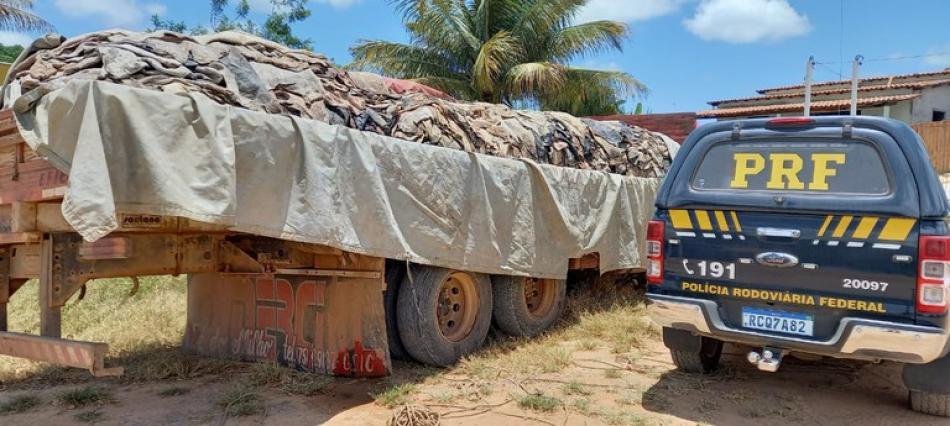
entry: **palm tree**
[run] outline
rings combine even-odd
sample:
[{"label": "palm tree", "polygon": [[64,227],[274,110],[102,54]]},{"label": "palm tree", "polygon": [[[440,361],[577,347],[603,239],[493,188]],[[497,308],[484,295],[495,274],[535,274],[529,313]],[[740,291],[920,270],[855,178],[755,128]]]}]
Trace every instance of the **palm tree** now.
[{"label": "palm tree", "polygon": [[394,77],[410,79],[440,89],[461,99],[562,109],[576,115],[610,114],[602,108],[617,109],[617,101],[645,91],[645,86],[625,72],[584,69],[572,66],[572,62],[591,54],[621,49],[629,30],[624,23],[609,20],[575,23],[575,15],[589,0],[391,0],[402,15],[411,40],[407,43],[362,40],[350,49],[354,59],[353,68],[370,70]]},{"label": "palm tree", "polygon": [[28,32],[53,30],[52,25],[38,16],[30,12],[33,6],[34,0],[0,0],[0,30],[7,31]]}]

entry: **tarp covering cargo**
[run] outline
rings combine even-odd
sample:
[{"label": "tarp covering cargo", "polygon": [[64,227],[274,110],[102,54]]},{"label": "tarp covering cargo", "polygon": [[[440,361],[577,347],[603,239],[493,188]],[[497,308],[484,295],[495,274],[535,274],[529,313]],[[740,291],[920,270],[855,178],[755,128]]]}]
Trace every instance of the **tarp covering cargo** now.
[{"label": "tarp covering cargo", "polygon": [[668,167],[676,144],[663,135],[615,121],[603,122],[574,117],[566,113],[516,110],[504,105],[453,100],[438,92],[413,82],[400,82],[367,73],[348,73],[321,55],[309,51],[293,50],[264,39],[233,31],[194,37],[164,31],[145,33],[109,30],[79,36],[66,40],[56,35],[45,36],[34,42],[12,68],[5,95],[14,97],[29,92],[37,94],[56,89],[73,80],[109,81],[127,86],[174,93],[201,93],[216,102],[252,110],[308,118],[411,141],[502,157],[531,159],[537,162],[577,168],[600,170],[637,177],[661,177]]},{"label": "tarp covering cargo", "polygon": [[641,242],[659,181],[495,157],[414,143],[313,120],[248,110],[218,103],[199,93],[172,94],[109,83],[75,79],[40,97],[23,96],[15,107],[21,131],[28,144],[70,176],[62,210],[67,221],[88,240],[99,239],[116,228],[120,213],[174,215],[230,227],[236,231],[320,244],[359,253],[479,272],[559,278],[566,274],[568,258],[599,252],[601,271],[640,267],[643,256]]}]

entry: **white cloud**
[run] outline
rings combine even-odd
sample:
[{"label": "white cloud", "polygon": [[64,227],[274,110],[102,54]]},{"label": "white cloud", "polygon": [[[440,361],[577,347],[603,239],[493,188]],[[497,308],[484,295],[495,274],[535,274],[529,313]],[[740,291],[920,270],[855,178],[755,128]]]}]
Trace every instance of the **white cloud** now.
[{"label": "white cloud", "polygon": [[17,32],[5,31],[0,31],[0,44],[7,45],[20,45],[25,47],[32,43],[35,38],[27,34]]},{"label": "white cloud", "polygon": [[603,62],[592,60],[587,60],[582,63],[578,66],[581,68],[604,71],[621,71],[623,70],[621,66],[615,62],[611,61],[607,62]]},{"label": "white cloud", "polygon": [[751,43],[761,41],[776,41],[806,34],[812,29],[808,17],[799,13],[785,0],[701,0],[694,16],[683,21],[685,27],[691,32],[705,40],[733,43]]},{"label": "white cloud", "polygon": [[353,5],[361,2],[363,0],[316,0],[316,3],[322,3],[327,4],[334,8],[341,9],[349,7]]},{"label": "white cloud", "polygon": [[118,26],[136,26],[143,23],[152,14],[164,14],[167,10],[164,4],[152,2],[145,3],[138,0],[54,0],[55,5],[61,12],[70,17],[79,18],[93,17],[99,19],[107,25]]},{"label": "white cloud", "polygon": [[[590,0],[580,11],[577,17],[577,22],[585,22],[608,19],[629,22],[646,20],[674,12],[683,4],[685,0]],[[323,0],[331,2],[348,0]]]},{"label": "white cloud", "polygon": [[950,68],[950,44],[949,44],[942,47],[929,49],[923,59],[924,64],[934,67],[941,68]]}]

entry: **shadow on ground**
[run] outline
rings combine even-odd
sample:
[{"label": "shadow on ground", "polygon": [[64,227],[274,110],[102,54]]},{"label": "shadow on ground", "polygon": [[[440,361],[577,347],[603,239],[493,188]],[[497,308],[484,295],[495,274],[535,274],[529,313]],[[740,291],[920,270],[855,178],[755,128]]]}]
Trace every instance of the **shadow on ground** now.
[{"label": "shadow on ground", "polygon": [[833,424],[837,425],[948,424],[946,419],[910,412],[907,403],[907,392],[900,380],[901,365],[893,363],[871,363],[859,361],[830,359],[804,360],[787,357],[778,373],[760,372],[745,360],[745,350],[729,345],[720,370],[708,375],[693,375],[671,370],[661,375],[658,381],[643,394],[643,407],[649,411],[672,415],[686,420],[716,424]]}]

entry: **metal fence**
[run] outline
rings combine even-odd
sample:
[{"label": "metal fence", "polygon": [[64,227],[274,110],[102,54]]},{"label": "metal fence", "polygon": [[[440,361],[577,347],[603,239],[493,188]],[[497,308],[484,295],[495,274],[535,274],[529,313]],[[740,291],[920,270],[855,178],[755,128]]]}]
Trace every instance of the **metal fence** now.
[{"label": "metal fence", "polygon": [[920,135],[929,154],[933,165],[938,173],[946,173],[950,172],[950,121],[943,121],[919,123],[912,126],[915,131]]}]

